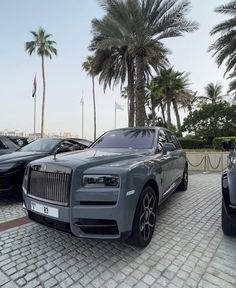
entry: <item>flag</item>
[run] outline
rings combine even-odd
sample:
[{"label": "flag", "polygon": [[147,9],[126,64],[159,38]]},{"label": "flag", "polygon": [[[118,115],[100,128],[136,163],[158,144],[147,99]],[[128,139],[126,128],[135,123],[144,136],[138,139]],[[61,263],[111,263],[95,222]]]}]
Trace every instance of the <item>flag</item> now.
[{"label": "flag", "polygon": [[115,101],[115,109],[119,110],[124,111],[124,106],[119,104]]},{"label": "flag", "polygon": [[36,75],[35,75],[33,83],[32,96],[33,97],[37,96],[36,95],[37,84],[36,79]]},{"label": "flag", "polygon": [[82,95],[80,102],[82,104],[84,104],[84,100]]}]

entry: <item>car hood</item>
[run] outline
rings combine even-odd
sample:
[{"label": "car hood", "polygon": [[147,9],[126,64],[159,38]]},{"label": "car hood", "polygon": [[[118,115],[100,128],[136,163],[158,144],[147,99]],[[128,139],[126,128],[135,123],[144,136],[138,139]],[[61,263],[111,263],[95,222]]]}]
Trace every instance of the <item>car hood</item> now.
[{"label": "car hood", "polygon": [[46,163],[55,165],[55,164],[67,166],[74,168],[83,164],[91,164],[88,166],[93,166],[111,163],[118,162],[124,160],[133,160],[144,156],[152,152],[149,150],[145,150],[123,149],[98,149],[93,148],[81,151],[57,155],[55,159],[52,156],[44,158],[43,160],[38,160],[34,161],[34,164],[39,163]]},{"label": "car hood", "polygon": [[7,163],[24,162],[29,162],[39,158],[44,157],[48,155],[48,153],[38,152],[24,152],[18,151],[16,152],[15,152],[3,155],[0,156],[0,165],[3,164]]}]

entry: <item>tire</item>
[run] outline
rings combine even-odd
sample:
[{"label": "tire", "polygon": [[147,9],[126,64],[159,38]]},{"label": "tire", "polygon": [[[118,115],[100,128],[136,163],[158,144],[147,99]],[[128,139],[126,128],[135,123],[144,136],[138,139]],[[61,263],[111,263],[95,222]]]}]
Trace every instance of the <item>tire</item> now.
[{"label": "tire", "polygon": [[188,167],[186,164],[184,170],[181,183],[179,185],[177,190],[180,191],[186,191],[188,188]]},{"label": "tire", "polygon": [[142,248],[146,247],[150,242],[152,238],[155,227],[156,218],[157,212],[157,199],[156,194],[153,188],[147,185],[143,190],[140,196],[136,209],[131,236],[128,240],[129,243],[137,247]]},{"label": "tire", "polygon": [[236,229],[230,222],[230,220],[227,215],[225,205],[223,199],[222,201],[222,230],[225,235],[231,236],[235,236],[236,234]]}]

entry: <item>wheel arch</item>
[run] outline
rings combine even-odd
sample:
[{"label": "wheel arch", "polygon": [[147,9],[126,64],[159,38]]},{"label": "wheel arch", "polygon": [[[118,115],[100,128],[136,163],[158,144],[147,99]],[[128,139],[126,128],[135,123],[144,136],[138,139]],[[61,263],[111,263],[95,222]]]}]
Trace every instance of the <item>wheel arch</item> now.
[{"label": "wheel arch", "polygon": [[146,187],[149,186],[153,188],[155,192],[157,198],[157,202],[159,205],[159,190],[157,182],[153,179],[149,179],[145,184],[142,190]]}]

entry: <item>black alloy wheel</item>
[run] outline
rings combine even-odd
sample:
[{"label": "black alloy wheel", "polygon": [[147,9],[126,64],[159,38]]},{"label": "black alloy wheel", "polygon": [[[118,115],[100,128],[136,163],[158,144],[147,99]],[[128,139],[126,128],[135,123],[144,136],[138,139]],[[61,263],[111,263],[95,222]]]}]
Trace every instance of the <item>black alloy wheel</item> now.
[{"label": "black alloy wheel", "polygon": [[188,188],[188,167],[186,164],[184,170],[182,180],[178,188],[179,191],[186,191]]},{"label": "black alloy wheel", "polygon": [[150,242],[155,228],[157,209],[157,199],[156,194],[153,188],[149,186],[146,186],[143,190],[140,196],[136,210],[135,216],[133,224],[133,229],[131,237],[129,240],[130,243],[138,247],[143,248],[147,246]]}]

